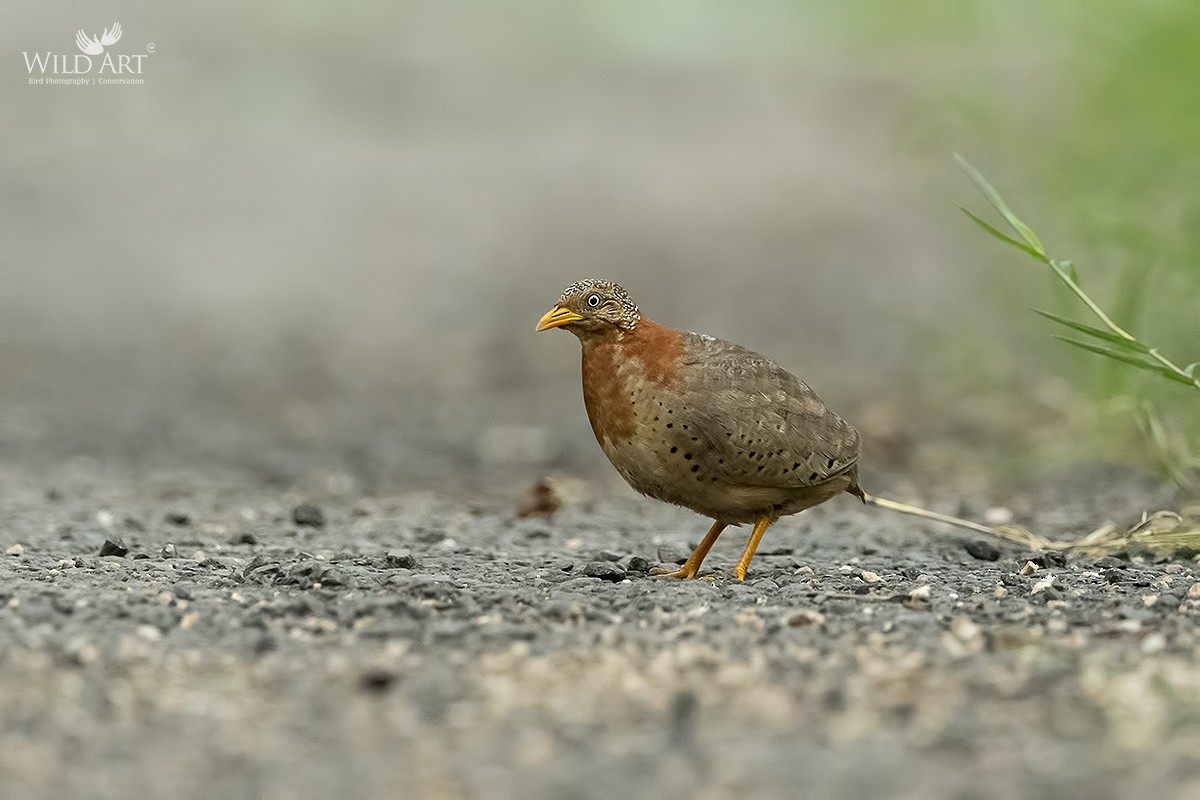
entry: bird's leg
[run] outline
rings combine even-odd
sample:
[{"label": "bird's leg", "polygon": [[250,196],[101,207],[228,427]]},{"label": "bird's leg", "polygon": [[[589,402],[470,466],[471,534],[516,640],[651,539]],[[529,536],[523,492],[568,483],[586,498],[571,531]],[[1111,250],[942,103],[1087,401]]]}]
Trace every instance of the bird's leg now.
[{"label": "bird's leg", "polygon": [[734,569],[734,577],[739,580],[744,580],[750,563],[761,540],[767,528],[772,522],[771,517],[763,516],[757,520],[755,524],[743,553]]},{"label": "bird's leg", "polygon": [[711,548],[715,543],[727,524],[718,520],[712,526],[702,541],[695,549],[680,569],[673,571],[662,570],[657,568],[652,570],[653,574],[662,575],[682,579],[693,579],[697,576],[701,564]]}]

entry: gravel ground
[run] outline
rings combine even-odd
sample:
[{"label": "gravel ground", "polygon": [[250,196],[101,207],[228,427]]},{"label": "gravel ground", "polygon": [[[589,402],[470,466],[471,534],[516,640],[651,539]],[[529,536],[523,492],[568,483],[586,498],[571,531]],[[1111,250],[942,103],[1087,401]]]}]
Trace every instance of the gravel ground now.
[{"label": "gravel ground", "polygon": [[[1194,559],[1035,554],[958,536],[842,498],[772,527],[744,584],[728,577],[746,529],[728,531],[709,558],[713,579],[683,583],[646,574],[655,563],[681,561],[707,525],[695,515],[623,493],[567,504],[552,518],[515,519],[514,502],[470,501],[453,490],[369,497],[346,491],[304,497],[210,473],[137,476],[84,461],[40,471],[0,470],[5,524],[0,542],[0,794],[7,797],[690,797],[1196,797],[1200,792],[1200,669],[1196,665],[1200,584]],[[1105,474],[1105,497],[1027,520],[1082,530],[1109,515],[1127,516],[1168,502],[1169,492],[1135,476]]]}]

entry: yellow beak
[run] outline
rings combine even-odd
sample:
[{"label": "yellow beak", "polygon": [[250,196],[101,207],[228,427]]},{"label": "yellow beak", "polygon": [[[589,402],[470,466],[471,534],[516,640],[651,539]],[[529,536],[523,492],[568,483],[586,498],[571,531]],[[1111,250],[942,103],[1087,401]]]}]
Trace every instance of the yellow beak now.
[{"label": "yellow beak", "polygon": [[560,327],[576,321],[583,320],[582,316],[561,305],[557,305],[541,317],[536,326],[536,331],[539,332],[554,328]]}]

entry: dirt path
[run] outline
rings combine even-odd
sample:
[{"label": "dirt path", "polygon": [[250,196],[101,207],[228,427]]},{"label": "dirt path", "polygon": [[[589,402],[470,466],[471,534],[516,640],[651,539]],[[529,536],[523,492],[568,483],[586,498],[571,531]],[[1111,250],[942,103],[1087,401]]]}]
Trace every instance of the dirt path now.
[{"label": "dirt path", "polygon": [[1195,666],[1200,590],[1195,562],[986,552],[914,521],[838,501],[773,528],[744,585],[724,577],[741,548],[733,530],[709,558],[717,579],[684,583],[646,576],[647,565],[681,559],[704,525],[689,513],[626,497],[568,506],[552,519],[515,520],[509,512],[432,494],[330,500],[297,509],[294,497],[211,478],[147,481],[108,474],[93,465],[38,477],[5,470],[0,567],[0,794],[7,797],[599,797],[616,795],[682,797],[1190,797],[1200,792],[1200,669]]}]

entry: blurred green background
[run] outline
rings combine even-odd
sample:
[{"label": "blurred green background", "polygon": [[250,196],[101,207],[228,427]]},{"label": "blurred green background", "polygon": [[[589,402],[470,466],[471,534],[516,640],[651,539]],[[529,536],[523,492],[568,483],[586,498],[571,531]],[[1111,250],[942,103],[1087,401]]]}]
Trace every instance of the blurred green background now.
[{"label": "blurred green background", "polygon": [[[84,456],[158,468],[222,464],[283,485],[337,479],[359,491],[497,474],[521,481],[548,471],[608,476],[582,414],[575,340],[531,330],[565,285],[586,275],[621,280],[652,318],[750,345],[795,370],[864,431],[873,468],[951,484],[967,479],[1016,486],[1077,460],[1118,459],[1153,466],[1121,398],[1149,391],[1180,443],[1199,441],[1195,399],[1059,345],[1029,306],[1075,315],[1071,301],[1046,272],[980,233],[957,209],[985,207],[951,156],[960,151],[991,179],[1058,257],[1074,260],[1089,291],[1122,322],[1184,364],[1200,357],[1200,5],[1183,0],[1101,5],[1019,2],[992,4],[367,3],[363,4],[11,4],[0,39],[8,68],[0,87],[4,233],[0,240],[0,457],[29,460]],[[114,52],[146,53],[143,86],[29,86],[22,52],[73,53],[76,29],[96,33],[117,21],[125,31]]]}]

